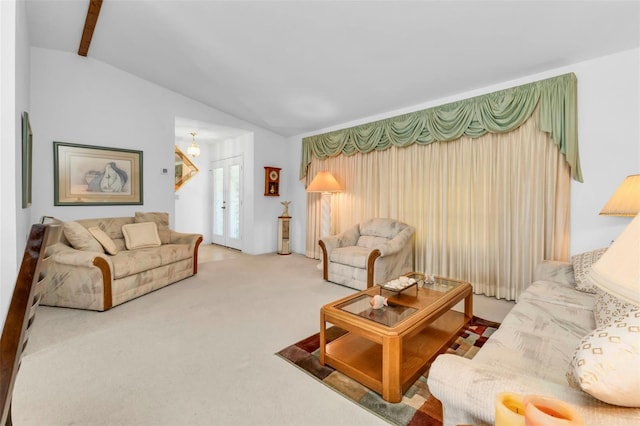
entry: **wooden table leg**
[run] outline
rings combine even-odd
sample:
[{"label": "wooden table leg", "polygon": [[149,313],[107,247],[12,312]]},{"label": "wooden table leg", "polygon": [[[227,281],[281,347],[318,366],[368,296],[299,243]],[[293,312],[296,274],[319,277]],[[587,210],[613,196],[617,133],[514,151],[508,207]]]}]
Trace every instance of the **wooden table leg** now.
[{"label": "wooden table leg", "polygon": [[465,299],[465,314],[468,318],[472,318],[473,314],[473,293],[470,293]]},{"label": "wooden table leg", "polygon": [[325,314],[323,309],[321,309],[320,316],[320,356],[319,360],[321,365],[325,366],[325,358],[326,336],[326,327]]},{"label": "wooden table leg", "polygon": [[399,403],[402,399],[402,389],[400,376],[402,352],[402,339],[396,336],[394,337],[383,337],[382,348],[382,395],[384,400],[393,403]]}]

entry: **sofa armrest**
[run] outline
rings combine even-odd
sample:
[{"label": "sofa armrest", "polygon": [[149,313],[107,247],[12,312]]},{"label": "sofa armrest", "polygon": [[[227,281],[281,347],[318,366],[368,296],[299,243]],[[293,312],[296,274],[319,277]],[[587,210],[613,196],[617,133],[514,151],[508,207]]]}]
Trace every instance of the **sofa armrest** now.
[{"label": "sofa armrest", "polygon": [[354,246],[357,244],[358,239],[360,235],[359,230],[359,226],[357,225],[349,229],[348,229],[342,233],[331,236],[322,237],[320,240],[323,241],[328,254],[330,254],[331,250],[335,248]]},{"label": "sofa armrest", "polygon": [[430,392],[443,403],[444,425],[460,424],[491,425],[495,423],[495,399],[499,392],[511,392],[522,395],[539,394],[559,399],[573,405],[583,418],[586,424],[632,424],[638,420],[638,410],[612,406],[601,402],[580,390],[524,374],[516,375],[497,366],[487,365],[452,354],[445,354],[437,357],[430,368],[427,382]]},{"label": "sofa armrest", "polygon": [[191,246],[191,247],[195,247],[196,243],[197,243],[198,239],[202,239],[202,235],[195,233],[182,233],[171,230],[170,233],[170,244],[187,244]]},{"label": "sofa armrest", "polygon": [[359,224],[338,235],[322,237],[318,242],[321,248],[322,256],[323,279],[328,281],[328,265],[332,250],[336,248],[351,246],[355,246],[360,235],[359,230]]},{"label": "sofa armrest", "polygon": [[112,274],[113,272],[113,264],[107,255],[95,252],[74,249],[74,248],[59,243],[52,247],[52,257],[53,261],[61,265],[72,266],[91,267],[95,266],[95,258],[102,258],[109,266]]},{"label": "sofa armrest", "polygon": [[114,268],[109,256],[101,253],[78,250],[59,242],[51,248],[51,267],[53,271],[49,284],[41,302],[43,305],[58,306],[103,311],[113,307],[112,288],[112,278],[114,274]]},{"label": "sofa armrest", "polygon": [[573,267],[571,263],[563,261],[545,260],[539,262],[534,269],[533,278],[533,282],[538,281],[550,281],[570,285],[575,287],[576,285]]},{"label": "sofa armrest", "polygon": [[203,236],[201,234],[191,233],[182,233],[171,230],[170,233],[170,244],[189,244],[189,250],[193,252],[193,275],[197,274],[198,268],[198,252],[199,246],[203,240]]},{"label": "sofa armrest", "polygon": [[399,252],[409,245],[413,245],[412,239],[415,232],[415,227],[408,226],[393,238],[381,245],[375,248],[380,250],[381,257],[387,256],[395,254]]}]

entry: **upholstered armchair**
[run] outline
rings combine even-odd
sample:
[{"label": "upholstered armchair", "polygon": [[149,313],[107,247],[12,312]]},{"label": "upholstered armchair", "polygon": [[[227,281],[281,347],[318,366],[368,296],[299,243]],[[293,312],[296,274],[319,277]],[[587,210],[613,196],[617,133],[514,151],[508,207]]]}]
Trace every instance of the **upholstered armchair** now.
[{"label": "upholstered armchair", "polygon": [[386,282],[405,273],[413,271],[413,239],[415,228],[393,219],[381,218],[374,218],[357,225],[341,234],[322,238],[319,243],[323,253],[323,276],[325,280],[360,290],[370,287],[375,284]]}]

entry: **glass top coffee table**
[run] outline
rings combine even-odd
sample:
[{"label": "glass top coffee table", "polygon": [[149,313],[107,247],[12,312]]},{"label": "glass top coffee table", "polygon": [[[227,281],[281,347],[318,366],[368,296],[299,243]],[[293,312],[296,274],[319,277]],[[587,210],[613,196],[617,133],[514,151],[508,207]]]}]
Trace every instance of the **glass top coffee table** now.
[{"label": "glass top coffee table", "polygon": [[[331,366],[376,392],[389,402],[400,402],[403,394],[414,381],[421,375],[436,356],[445,351],[472,317],[472,288],[470,283],[436,276],[435,283],[418,286],[418,292],[388,292],[377,285],[323,306],[320,313],[321,324],[320,337],[320,362]],[[328,323],[348,331],[344,335],[328,343],[325,338]],[[372,309],[369,301],[378,294],[388,298],[388,305],[380,309]],[[464,312],[452,311],[452,307],[464,299]]]}]

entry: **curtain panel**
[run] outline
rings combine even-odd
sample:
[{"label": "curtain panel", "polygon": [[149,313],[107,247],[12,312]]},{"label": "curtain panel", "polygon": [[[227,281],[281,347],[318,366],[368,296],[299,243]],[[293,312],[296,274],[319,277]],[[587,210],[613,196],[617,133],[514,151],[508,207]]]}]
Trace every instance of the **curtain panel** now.
[{"label": "curtain panel", "polygon": [[537,106],[539,111],[538,129],[548,134],[564,157],[570,168],[572,179],[583,182],[579,159],[577,129],[577,80],[574,73],[559,76],[496,92],[349,128],[303,138],[302,156],[300,170],[300,180],[306,177],[312,158],[323,159],[343,154],[349,156],[354,154],[385,150],[394,147],[405,147],[415,144],[427,145],[436,142],[453,141],[462,137],[478,138],[488,133],[500,134],[515,130],[531,117]]},{"label": "curtain panel", "polygon": [[[515,301],[531,281],[534,266],[544,259],[569,260],[570,170],[562,154],[547,133],[539,130],[540,112],[509,134],[487,134],[478,139],[466,137],[447,143],[423,145],[415,144],[408,147],[331,157],[321,160],[314,158],[309,168],[307,184],[318,171],[330,171],[347,190],[332,195],[331,234],[339,233],[368,218],[377,217],[395,218],[416,227],[414,267],[416,271],[463,279],[473,283],[474,293]],[[317,242],[320,237],[321,198],[319,193],[308,193],[306,256],[320,259],[320,250]]]}]

